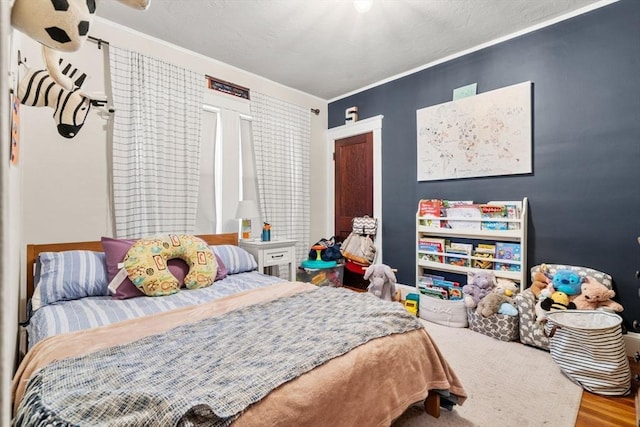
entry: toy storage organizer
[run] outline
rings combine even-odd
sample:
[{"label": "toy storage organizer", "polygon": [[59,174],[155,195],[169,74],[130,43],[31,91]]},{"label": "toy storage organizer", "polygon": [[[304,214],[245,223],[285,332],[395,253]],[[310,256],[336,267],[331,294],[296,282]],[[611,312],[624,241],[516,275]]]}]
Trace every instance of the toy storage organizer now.
[{"label": "toy storage organizer", "polygon": [[[416,216],[416,288],[424,274],[433,274],[448,277],[466,277],[458,280],[461,287],[465,285],[467,273],[480,269],[492,269],[497,278],[508,278],[519,284],[521,292],[526,286],[528,277],[527,264],[527,236],[528,204],[526,196],[522,201],[476,203],[465,205],[450,202],[434,209],[427,204],[419,204]],[[469,327],[473,330],[499,339],[509,341],[518,339],[518,316],[510,316],[498,314],[485,318],[468,309],[462,300],[441,299],[420,294],[420,317],[438,324],[455,327]],[[508,214],[492,213],[489,208],[479,209],[479,205],[503,205],[509,207]],[[515,205],[516,210],[510,209]]]},{"label": "toy storage organizer", "polygon": [[[530,287],[518,294],[515,298],[519,315],[519,339],[521,343],[537,347],[545,350],[549,350],[549,340],[544,331],[544,324],[537,322],[535,310],[536,298]],[[554,274],[559,270],[570,270],[575,272],[582,277],[590,277],[601,283],[610,289],[612,288],[612,278],[609,274],[588,267],[557,264],[545,264],[549,269],[550,273]],[[540,270],[541,266],[537,265],[531,268],[529,278],[533,284],[533,276]]]},{"label": "toy storage organizer", "polygon": [[298,267],[296,278],[297,281],[311,283],[317,286],[324,286],[341,287],[343,283],[344,271],[344,264],[339,264],[328,268],[305,268],[301,266]]}]

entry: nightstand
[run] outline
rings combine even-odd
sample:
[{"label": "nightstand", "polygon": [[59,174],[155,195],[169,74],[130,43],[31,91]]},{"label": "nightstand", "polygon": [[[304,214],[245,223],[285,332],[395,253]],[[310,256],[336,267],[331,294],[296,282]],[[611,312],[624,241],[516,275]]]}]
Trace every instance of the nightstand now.
[{"label": "nightstand", "polygon": [[286,264],[289,264],[289,281],[296,281],[296,270],[297,266],[295,246],[296,240],[274,240],[270,241],[250,240],[239,240],[239,246],[253,255],[257,262],[259,271],[266,274],[270,274],[271,268],[269,267]]}]

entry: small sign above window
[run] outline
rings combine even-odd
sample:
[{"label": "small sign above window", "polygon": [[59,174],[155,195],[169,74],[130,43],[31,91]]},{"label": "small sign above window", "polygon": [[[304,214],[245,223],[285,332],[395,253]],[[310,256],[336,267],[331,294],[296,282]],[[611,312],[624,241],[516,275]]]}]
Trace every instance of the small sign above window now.
[{"label": "small sign above window", "polygon": [[250,98],[250,89],[245,87],[240,86],[232,83],[221,80],[207,75],[208,88],[214,90],[249,100]]}]

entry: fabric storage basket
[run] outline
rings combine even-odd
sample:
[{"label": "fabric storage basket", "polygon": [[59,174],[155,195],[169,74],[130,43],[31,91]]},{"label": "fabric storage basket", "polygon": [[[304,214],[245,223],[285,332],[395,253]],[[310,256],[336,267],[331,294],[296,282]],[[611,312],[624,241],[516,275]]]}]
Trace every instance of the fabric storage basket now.
[{"label": "fabric storage basket", "polygon": [[[519,314],[519,339],[521,343],[541,348],[545,350],[549,350],[549,340],[545,335],[544,322],[537,322],[535,308],[537,300],[530,287],[516,295],[515,299]],[[609,274],[587,267],[557,264],[546,264],[551,274],[555,274],[559,270],[570,270],[575,272],[582,277],[590,277],[603,284],[611,290],[612,284],[612,278]],[[536,265],[530,269],[530,284],[534,282],[534,276],[541,269],[542,265]]]},{"label": "fabric storage basket", "polygon": [[607,311],[597,310],[565,310],[548,313],[545,329],[549,337],[551,355],[553,359],[565,375],[588,391],[596,394],[612,396],[629,394],[631,384],[631,372],[625,349],[621,326],[622,318],[616,314]]},{"label": "fabric storage basket", "polygon": [[519,316],[511,316],[497,313],[488,317],[484,317],[476,312],[476,308],[467,308],[467,312],[469,327],[472,330],[502,341],[514,341],[518,339],[519,335]]},{"label": "fabric storage basket", "polygon": [[549,351],[549,341],[544,332],[544,324],[536,321],[537,316],[535,311],[535,307],[537,300],[530,287],[516,295],[515,299],[519,317],[519,339],[522,344],[534,346]]},{"label": "fabric storage basket", "polygon": [[442,325],[450,327],[459,327],[464,328],[468,326],[466,307],[463,300],[445,300],[420,294],[419,311],[419,317],[425,320]]}]

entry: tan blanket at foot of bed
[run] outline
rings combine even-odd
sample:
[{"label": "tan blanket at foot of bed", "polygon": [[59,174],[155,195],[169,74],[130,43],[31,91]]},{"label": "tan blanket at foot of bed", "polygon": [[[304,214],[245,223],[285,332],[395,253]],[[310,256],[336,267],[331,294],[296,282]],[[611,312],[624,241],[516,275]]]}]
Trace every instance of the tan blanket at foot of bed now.
[{"label": "tan blanket at foot of bed", "polygon": [[[320,366],[272,391],[268,396],[245,412],[233,425],[239,427],[277,425],[387,426],[410,405],[425,398],[430,389],[447,390],[458,397],[458,404],[463,403],[466,395],[462,385],[424,329],[373,340]],[[108,347],[166,331],[180,325],[219,315],[240,307],[298,293],[315,287],[297,282],[289,282],[245,292],[203,304],[117,323],[108,326],[51,337],[38,343],[26,356],[18,368],[13,385],[15,411],[21,399],[28,381],[33,373],[53,360],[86,354]]]}]

